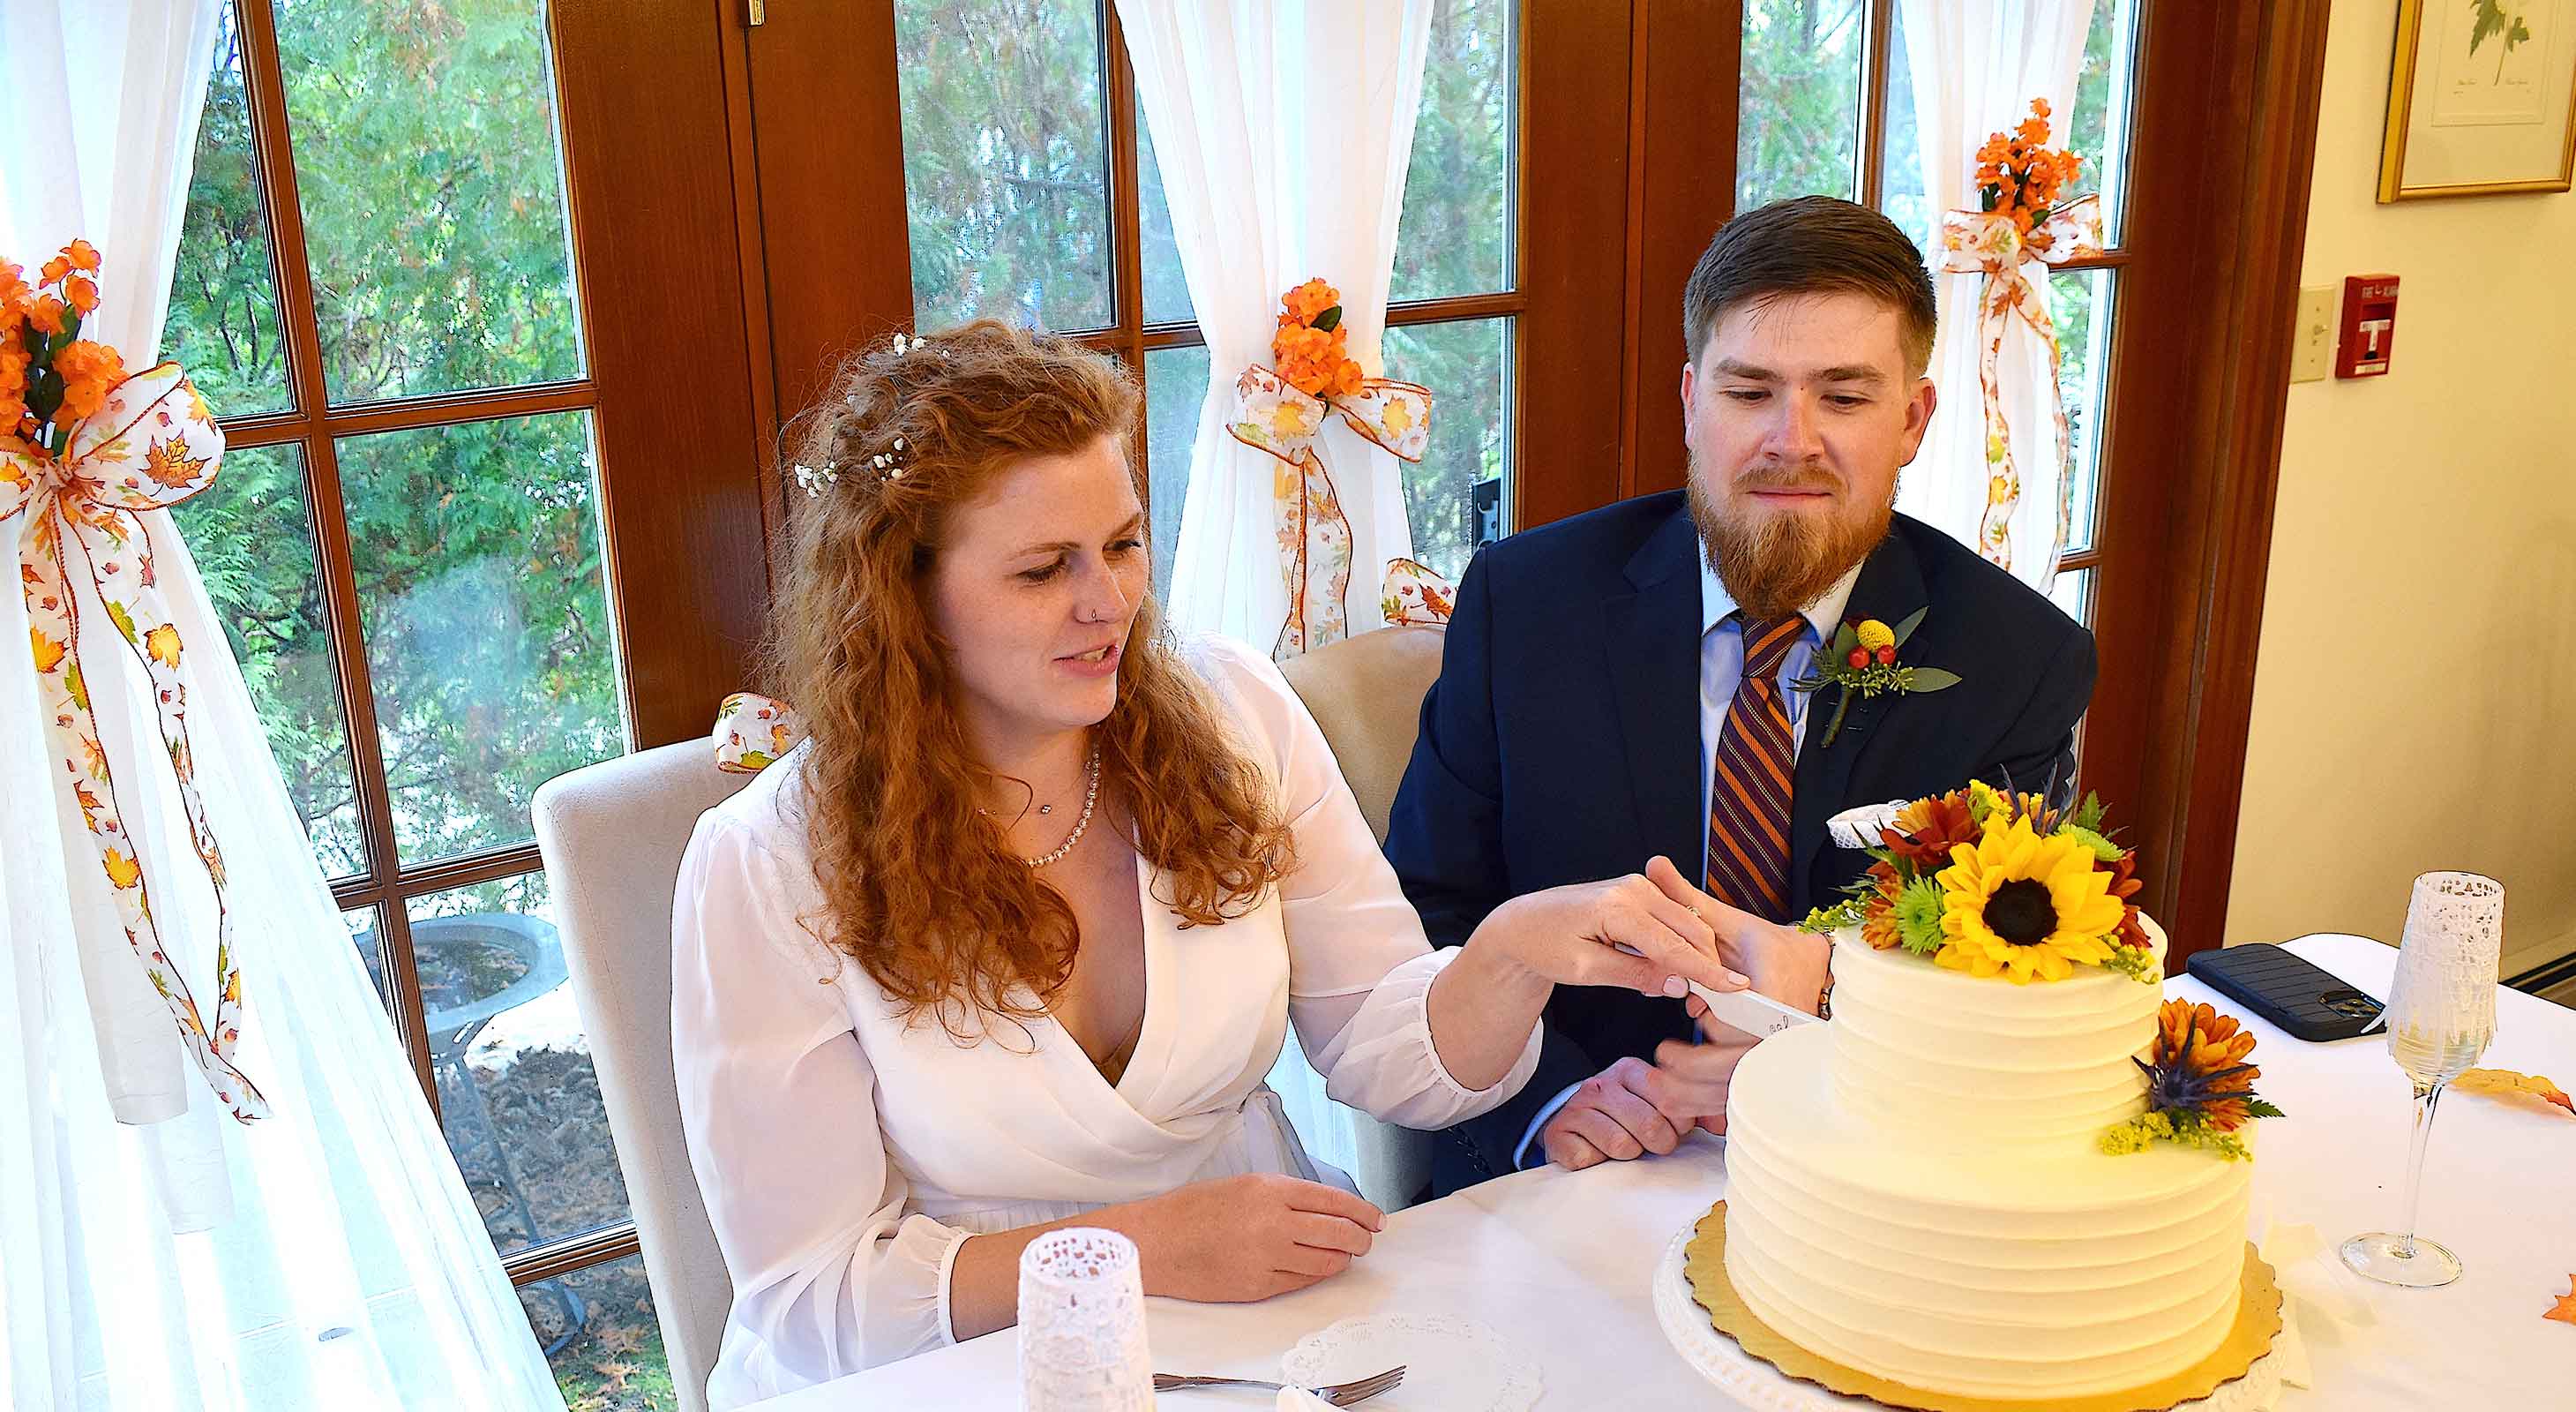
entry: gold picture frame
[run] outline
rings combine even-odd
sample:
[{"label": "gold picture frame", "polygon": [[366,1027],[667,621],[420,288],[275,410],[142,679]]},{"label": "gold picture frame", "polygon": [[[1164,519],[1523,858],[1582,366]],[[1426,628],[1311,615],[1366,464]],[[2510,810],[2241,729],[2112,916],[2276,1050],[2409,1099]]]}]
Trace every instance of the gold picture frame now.
[{"label": "gold picture frame", "polygon": [[2400,0],[2377,200],[2380,204],[2441,197],[2567,192],[2576,184],[2576,0]]}]

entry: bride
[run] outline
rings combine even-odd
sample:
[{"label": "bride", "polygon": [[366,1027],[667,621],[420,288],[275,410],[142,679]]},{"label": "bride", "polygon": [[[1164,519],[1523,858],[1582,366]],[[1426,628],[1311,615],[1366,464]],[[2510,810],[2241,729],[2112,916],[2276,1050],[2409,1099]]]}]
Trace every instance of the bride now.
[{"label": "bride", "polygon": [[1314,723],[1267,657],[1223,640],[1175,642],[1157,625],[1134,461],[1138,392],[1118,363],[1076,345],[987,321],[860,355],[790,434],[799,484],[794,557],[776,602],[775,676],[811,726],[811,738],[698,824],[681,870],[675,907],[674,1060],[688,1147],[735,1290],[709,1399],[725,1408],[1010,1325],[1023,1245],[1058,1224],[1108,1226],[1136,1241],[1147,1293],[1204,1301],[1254,1300],[1310,1285],[1365,1255],[1384,1218],[1337,1172],[1309,1160],[1263,1081],[1291,1024],[1332,1097],[1395,1123],[1436,1130],[1504,1102],[1533,1071],[1541,1006],[1558,982],[1681,994],[1684,978],[1735,990],[1694,891],[1660,858],[1642,875],[1525,896],[1495,911],[1460,949],[1432,952]]}]

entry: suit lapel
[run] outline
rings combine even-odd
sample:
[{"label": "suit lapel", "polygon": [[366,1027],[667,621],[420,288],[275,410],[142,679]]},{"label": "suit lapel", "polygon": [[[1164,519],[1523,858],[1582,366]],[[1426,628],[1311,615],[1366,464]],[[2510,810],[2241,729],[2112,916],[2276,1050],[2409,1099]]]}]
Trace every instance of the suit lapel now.
[{"label": "suit lapel", "polygon": [[[1855,696],[1831,745],[1822,742],[1840,688],[1820,689],[1808,705],[1793,788],[1792,855],[1790,878],[1793,911],[1803,892],[1823,840],[1825,819],[1851,804],[1877,801],[1847,801],[1853,766],[1870,733],[1896,701],[1890,695],[1865,703]],[[1893,529],[1862,567],[1845,610],[1845,622],[1874,618],[1893,626],[1928,604],[1928,593],[1916,555],[1902,534]]]},{"label": "suit lapel", "polygon": [[1699,819],[1699,669],[1702,605],[1696,563],[1697,537],[1686,511],[1678,511],[1652,534],[1626,567],[1634,591],[1603,600],[1604,635],[1642,840],[1648,853],[1666,853],[1686,876],[1696,880],[1704,865],[1706,823]]}]

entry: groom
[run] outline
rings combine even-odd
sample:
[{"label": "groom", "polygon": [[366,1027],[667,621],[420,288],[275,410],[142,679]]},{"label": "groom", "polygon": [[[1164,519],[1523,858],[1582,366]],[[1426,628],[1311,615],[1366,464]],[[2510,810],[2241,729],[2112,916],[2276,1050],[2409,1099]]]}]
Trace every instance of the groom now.
[{"label": "groom", "polygon": [[[1815,196],[1768,205],[1727,222],[1702,255],[1686,288],[1683,324],[1691,356],[1680,385],[1689,489],[1636,498],[1494,543],[1466,571],[1385,849],[1436,945],[1460,943],[1494,907],[1522,893],[1634,871],[1661,854],[1718,898],[1775,923],[1794,923],[1867,867],[1867,855],[1829,842],[1824,821],[1843,809],[1950,789],[1973,777],[2038,790],[2066,773],[2096,673],[2092,636],[2040,595],[1931,527],[1891,512],[1899,470],[1914,458],[1936,404],[1925,370],[1934,334],[1934,290],[1916,246],[1885,216],[1845,201]],[[1672,1150],[1694,1127],[1723,1132],[1727,1081],[1752,1037],[1694,1020],[1697,1002],[1564,987],[1548,1005],[1540,1068],[1515,1100],[1450,1132],[1434,1151],[1437,1193],[1549,1160],[1571,1168]],[[1854,698],[1828,739],[1839,687],[1800,691],[1840,624],[1900,622],[1924,613],[1897,662],[1954,672],[1959,682],[1941,691]],[[1830,1000],[1829,948],[1823,938],[1757,924],[1729,955],[1763,992],[1813,1013]]]}]

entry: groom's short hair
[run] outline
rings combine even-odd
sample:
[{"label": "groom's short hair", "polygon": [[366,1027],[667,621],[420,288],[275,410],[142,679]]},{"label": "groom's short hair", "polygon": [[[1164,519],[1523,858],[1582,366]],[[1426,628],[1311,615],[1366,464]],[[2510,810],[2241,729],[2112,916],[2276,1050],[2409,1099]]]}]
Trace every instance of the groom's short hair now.
[{"label": "groom's short hair", "polygon": [[1688,359],[1698,360],[1721,317],[1745,302],[1786,294],[1849,292],[1869,296],[1898,310],[1902,345],[1912,371],[1919,375],[1927,365],[1936,327],[1934,285],[1919,248],[1895,223],[1876,210],[1834,197],[1810,196],[1773,202],[1727,220],[1702,253],[1684,290],[1684,320]]}]

